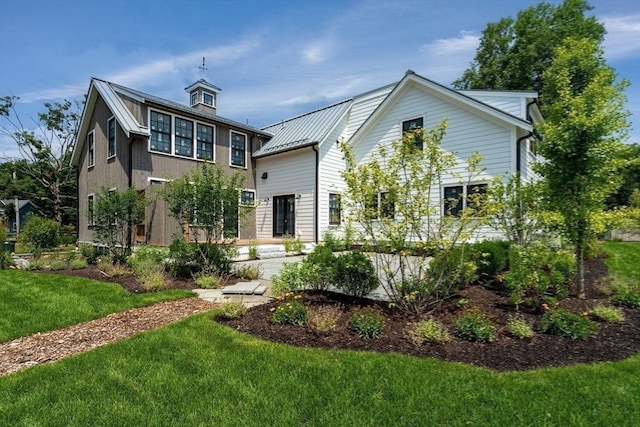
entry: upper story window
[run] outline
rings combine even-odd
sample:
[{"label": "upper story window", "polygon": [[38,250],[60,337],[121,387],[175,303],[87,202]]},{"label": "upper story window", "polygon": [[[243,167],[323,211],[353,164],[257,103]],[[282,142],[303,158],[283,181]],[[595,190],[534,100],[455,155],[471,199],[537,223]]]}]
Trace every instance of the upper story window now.
[{"label": "upper story window", "polygon": [[157,112],[151,111],[150,121],[151,127],[151,141],[150,150],[167,153],[171,153],[171,116]]},{"label": "upper story window", "polygon": [[94,206],[95,200],[95,195],[93,194],[88,194],[87,197],[87,225],[90,226],[96,225],[95,224]]},{"label": "upper story window", "polygon": [[478,184],[448,186],[443,188],[444,208],[444,216],[459,216],[464,209],[477,209],[482,204],[483,196],[487,190],[487,183],[476,183]]},{"label": "upper story window", "polygon": [[178,155],[188,157],[193,157],[193,122],[175,117],[175,154]]},{"label": "upper story window", "polygon": [[114,157],[116,154],[116,122],[115,117],[111,117],[108,121],[107,131],[108,149],[108,158]]},{"label": "upper story window", "polygon": [[215,105],[215,96],[207,92],[203,92],[203,103],[206,105],[214,107]]},{"label": "upper story window", "polygon": [[213,146],[214,138],[213,127],[200,124],[197,124],[197,158],[204,160],[213,160]]},{"label": "upper story window", "polygon": [[339,194],[329,193],[329,225],[339,225],[341,222],[341,195]]},{"label": "upper story window", "polygon": [[[402,129],[403,137],[405,133],[414,131],[423,128],[423,117],[416,118],[402,122]],[[414,144],[418,150],[423,150],[423,141],[421,137],[417,135],[414,135]]]},{"label": "upper story window", "polygon": [[231,131],[230,136],[231,140],[230,147],[230,164],[233,166],[246,167],[246,135]]},{"label": "upper story window", "polygon": [[191,92],[191,106],[193,106],[197,104],[198,102],[198,90]]},{"label": "upper story window", "polygon": [[94,131],[92,131],[88,133],[87,138],[87,142],[88,162],[88,167],[93,167],[95,164],[95,150]]},{"label": "upper story window", "polygon": [[242,190],[240,194],[240,205],[243,206],[255,206],[255,191],[251,190]]}]

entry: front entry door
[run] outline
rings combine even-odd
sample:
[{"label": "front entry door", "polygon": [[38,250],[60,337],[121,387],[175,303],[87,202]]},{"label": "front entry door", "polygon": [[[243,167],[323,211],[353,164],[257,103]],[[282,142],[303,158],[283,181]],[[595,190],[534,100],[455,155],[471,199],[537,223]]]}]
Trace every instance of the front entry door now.
[{"label": "front entry door", "polygon": [[295,235],[295,199],[294,195],[289,195],[285,196],[275,196],[274,200],[273,217],[274,221],[273,228],[273,233],[274,237],[280,237],[288,235],[294,237]]}]

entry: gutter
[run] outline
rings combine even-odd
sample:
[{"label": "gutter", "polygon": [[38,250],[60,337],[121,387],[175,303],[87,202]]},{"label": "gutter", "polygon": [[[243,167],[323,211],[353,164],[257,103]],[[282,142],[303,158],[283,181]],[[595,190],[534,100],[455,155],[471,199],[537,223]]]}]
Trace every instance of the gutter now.
[{"label": "gutter", "polygon": [[317,245],[319,242],[319,159],[319,144],[317,143],[312,146],[315,156],[316,163],[315,170],[315,193],[314,224],[314,241]]},{"label": "gutter", "polygon": [[[526,135],[517,139],[516,144],[516,171],[519,177],[520,176],[521,170],[521,142],[526,139],[531,137],[535,137],[535,132],[531,131]],[[531,105],[537,104],[537,98],[532,101],[526,104],[526,117],[532,122],[529,111]]]}]

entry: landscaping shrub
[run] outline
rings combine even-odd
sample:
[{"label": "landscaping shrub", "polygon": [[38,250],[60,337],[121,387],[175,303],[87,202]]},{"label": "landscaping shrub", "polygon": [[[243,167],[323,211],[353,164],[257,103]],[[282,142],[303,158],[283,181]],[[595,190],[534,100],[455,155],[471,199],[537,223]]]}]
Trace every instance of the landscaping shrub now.
[{"label": "landscaping shrub", "polygon": [[4,270],[9,268],[9,267],[13,266],[13,258],[11,254],[12,253],[1,251],[0,249],[0,270]]},{"label": "landscaping shrub", "polygon": [[611,323],[618,323],[624,320],[624,316],[618,308],[612,307],[602,306],[598,306],[588,311],[588,313],[590,318],[596,321]]},{"label": "landscaping shrub", "polygon": [[570,282],[575,275],[576,263],[572,253],[560,250],[555,252],[538,242],[534,243],[526,247],[515,245],[510,246],[509,261],[510,269],[505,278],[506,285],[510,290],[510,298],[516,305],[520,304],[539,309],[544,302],[544,297],[549,296],[556,298],[563,298],[567,296]]},{"label": "landscaping shrub", "polygon": [[416,344],[420,345],[426,342],[442,343],[450,340],[450,335],[445,325],[434,319],[429,319],[425,321],[421,321],[414,325],[413,329],[410,331],[410,335]]},{"label": "landscaping shrub", "polygon": [[596,335],[598,327],[595,323],[588,318],[568,311],[564,309],[554,309],[546,312],[542,317],[540,323],[540,328],[541,332],[553,335],[557,335],[582,340]]},{"label": "landscaping shrub", "polygon": [[166,289],[166,283],[164,273],[164,267],[151,259],[144,259],[146,260],[141,260],[134,263],[133,270],[136,277],[144,284],[144,288],[149,291],[156,291]]},{"label": "landscaping shrub", "polygon": [[248,256],[250,260],[254,260],[258,258],[258,248],[256,243],[254,242],[253,242],[249,245],[248,250]]},{"label": "landscaping shrub", "polygon": [[254,280],[258,279],[262,276],[263,272],[261,264],[253,265],[245,264],[241,264],[243,265],[238,265],[234,266],[233,270],[233,274],[240,278],[247,280]]},{"label": "landscaping shrub", "polygon": [[272,276],[272,292],[275,297],[278,297],[287,293],[290,292],[304,289],[305,284],[303,279],[302,268],[302,262],[287,263],[285,262],[278,274]]},{"label": "landscaping shrub", "polygon": [[207,273],[226,274],[231,273],[231,260],[234,249],[231,245],[196,243],[185,243],[181,237],[175,239],[170,246],[169,271],[175,277],[190,277],[194,274],[203,271]]},{"label": "landscaping shrub", "polygon": [[433,258],[429,263],[428,274],[430,277],[437,278],[440,283],[439,290],[436,297],[441,298],[453,292],[464,288],[477,278],[477,267],[475,262],[469,261],[468,248],[464,245],[460,245],[455,247],[448,251],[436,251]]},{"label": "landscaping shrub", "polygon": [[477,268],[476,272],[479,280],[485,283],[490,282],[496,278],[497,274],[506,270],[508,266],[509,256],[509,247],[510,243],[508,241],[486,240],[469,246],[467,259],[474,262]]},{"label": "landscaping shrub", "polygon": [[217,312],[217,316],[224,319],[236,319],[242,317],[247,311],[247,307],[240,302],[236,301],[229,301],[221,304]]},{"label": "landscaping shrub", "polygon": [[319,334],[329,334],[336,331],[338,327],[338,321],[342,315],[343,309],[342,305],[323,305],[319,306],[313,306],[308,311],[308,319],[307,324],[313,331]]},{"label": "landscaping shrub", "polygon": [[45,267],[45,262],[41,260],[34,259],[32,260],[31,260],[26,268],[26,269],[30,271],[43,270]]},{"label": "landscaping shrub", "polygon": [[302,303],[298,301],[299,295],[294,296],[289,292],[285,297],[285,298],[273,311],[271,318],[271,323],[282,325],[282,324],[299,325],[304,325],[307,320],[307,309]]},{"label": "landscaping shrub", "polygon": [[75,225],[64,225],[60,227],[60,231],[57,244],[60,245],[70,245],[75,244],[76,240]]},{"label": "landscaping shrub", "polygon": [[73,260],[69,263],[69,267],[73,270],[77,270],[87,268],[88,264],[87,263],[84,259],[76,259],[78,260]]},{"label": "landscaping shrub", "polygon": [[57,244],[60,230],[60,226],[57,221],[48,219],[33,215],[28,215],[22,232],[20,235],[20,241],[29,244],[35,252],[40,252],[45,249],[54,248]]},{"label": "landscaping shrub", "polygon": [[360,252],[351,252],[340,256],[336,258],[333,269],[334,273],[334,283],[337,288],[350,295],[362,298],[377,288],[379,284],[375,269],[371,260],[367,256]]},{"label": "landscaping shrub", "polygon": [[511,316],[507,323],[507,330],[513,337],[521,339],[526,339],[530,338],[534,336],[534,331],[531,325],[524,319],[520,317],[516,316]]},{"label": "landscaping shrub", "polygon": [[456,336],[467,341],[480,342],[492,342],[495,335],[495,327],[491,321],[487,319],[485,315],[478,311],[474,310],[469,310],[457,317],[454,321],[454,332]]},{"label": "landscaping shrub", "polygon": [[49,268],[52,271],[58,271],[63,270],[67,268],[67,264],[65,261],[59,260],[54,260],[56,261],[52,261]]},{"label": "landscaping shrub", "polygon": [[362,338],[371,339],[381,336],[384,328],[384,318],[380,312],[373,308],[365,308],[367,309],[357,310],[350,316],[350,322],[354,331]]},{"label": "landscaping shrub", "polygon": [[207,289],[218,289],[224,287],[227,281],[220,276],[212,275],[195,275],[195,281],[196,285],[200,288]]},{"label": "landscaping shrub", "polygon": [[81,244],[79,247],[81,253],[85,259],[88,264],[95,265],[99,257],[106,255],[107,251],[106,249],[95,245],[89,244]]},{"label": "landscaping shrub", "polygon": [[286,253],[292,255],[301,254],[305,246],[303,242],[299,239],[295,239],[290,236],[286,236],[283,240],[284,249]]},{"label": "landscaping shrub", "polygon": [[127,263],[132,267],[134,267],[136,263],[140,262],[149,261],[155,262],[156,264],[164,266],[168,257],[169,259],[170,252],[168,248],[161,247],[157,247],[146,245],[142,245],[137,247],[130,257],[127,259]]},{"label": "landscaping shrub", "polygon": [[325,232],[323,235],[323,242],[324,246],[331,250],[332,252],[341,251],[347,249],[345,241],[340,239],[336,238],[334,234],[330,232]]},{"label": "landscaping shrub", "polygon": [[605,288],[606,292],[611,295],[610,300],[614,305],[623,306],[631,308],[640,308],[640,284],[629,278],[618,276],[614,276],[610,279],[610,283]]}]

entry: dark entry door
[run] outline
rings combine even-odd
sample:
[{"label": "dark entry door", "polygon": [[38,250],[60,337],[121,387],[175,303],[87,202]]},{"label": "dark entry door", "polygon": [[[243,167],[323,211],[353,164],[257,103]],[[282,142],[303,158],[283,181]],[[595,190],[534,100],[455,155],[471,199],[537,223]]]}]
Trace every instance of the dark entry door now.
[{"label": "dark entry door", "polygon": [[294,195],[289,195],[285,196],[274,196],[273,220],[274,218],[273,233],[274,237],[279,237],[287,235],[291,236],[295,236],[295,199]]}]

